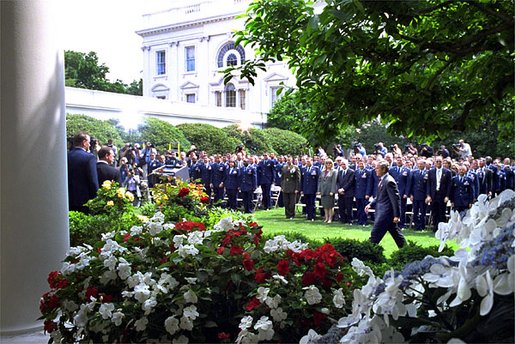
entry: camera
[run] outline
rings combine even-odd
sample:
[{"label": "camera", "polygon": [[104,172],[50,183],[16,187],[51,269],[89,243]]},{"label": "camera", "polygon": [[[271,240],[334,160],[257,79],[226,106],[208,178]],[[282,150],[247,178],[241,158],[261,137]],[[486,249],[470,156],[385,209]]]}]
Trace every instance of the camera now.
[{"label": "camera", "polygon": [[374,150],[375,152],[379,152],[381,149],[380,145],[378,144],[374,144]]},{"label": "camera", "polygon": [[394,151],[396,147],[394,146],[396,145],[390,145],[389,147],[390,151]]}]

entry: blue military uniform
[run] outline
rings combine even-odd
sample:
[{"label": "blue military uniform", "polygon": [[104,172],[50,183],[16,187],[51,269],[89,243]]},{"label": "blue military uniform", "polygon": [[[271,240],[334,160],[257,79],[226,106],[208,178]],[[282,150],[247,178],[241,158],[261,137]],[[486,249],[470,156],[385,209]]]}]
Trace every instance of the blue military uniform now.
[{"label": "blue military uniform", "polygon": [[315,220],[315,205],[316,195],[318,188],[318,182],[320,173],[320,169],[315,166],[305,166],[301,171],[301,190],[303,193],[304,201],[306,205],[306,212],[308,220]]},{"label": "blue military uniform", "polygon": [[467,178],[468,176],[471,181],[473,194],[473,199],[476,200],[479,194],[479,179],[476,172],[472,169],[467,171]]},{"label": "blue military uniform", "polygon": [[367,225],[367,215],[364,210],[367,203],[366,196],[370,197],[372,193],[372,175],[371,171],[365,168],[363,169],[357,168],[354,174],[355,180],[355,193],[357,213],[357,221],[359,225]]},{"label": "blue military uniform", "polygon": [[255,168],[251,166],[245,166],[240,168],[239,179],[239,186],[242,196],[244,209],[245,213],[249,213],[253,212],[253,204],[252,206],[253,194],[257,186],[257,174]]},{"label": "blue military uniform", "polygon": [[453,209],[459,211],[463,218],[465,212],[472,204],[474,196],[472,186],[472,182],[469,177],[465,176],[458,176],[453,177],[451,185],[450,198],[452,204],[453,202]]},{"label": "blue military uniform", "polygon": [[194,163],[192,162],[189,167],[190,180],[194,182],[199,181],[197,180],[201,179],[201,172],[200,161],[199,163],[198,161]]},{"label": "blue military uniform", "polygon": [[211,194],[212,192],[211,188],[212,178],[212,172],[213,172],[211,164],[209,163],[200,162],[199,164],[200,172],[200,179],[202,184],[204,185],[205,191],[209,198],[211,198]]},{"label": "blue military uniform", "polygon": [[214,199],[215,203],[224,199],[224,186],[220,187],[220,183],[225,183],[226,173],[227,166],[222,162],[216,163],[216,162],[212,164],[212,180]]},{"label": "blue military uniform", "polygon": [[228,208],[235,210],[237,209],[237,198],[239,183],[239,169],[236,167],[230,167],[225,170],[225,183],[224,181],[225,188],[228,198]]},{"label": "blue military uniform", "polygon": [[261,187],[262,191],[263,205],[264,209],[272,209],[271,202],[271,186],[275,179],[275,161],[271,159],[266,159],[259,162],[257,168],[257,179],[258,183]]},{"label": "blue military uniform", "polygon": [[425,228],[426,218],[426,205],[425,201],[427,194],[427,185],[428,177],[427,170],[414,169],[411,173],[410,193],[410,197],[412,197],[412,201],[413,221],[415,225],[415,230],[422,230]]},{"label": "blue military uniform", "polygon": [[411,178],[411,173],[410,169],[405,166],[397,167],[399,166],[392,166],[389,171],[390,175],[392,175],[396,181],[401,199],[400,216],[400,221],[398,224],[400,228],[404,228],[405,224],[407,199],[409,197]]}]

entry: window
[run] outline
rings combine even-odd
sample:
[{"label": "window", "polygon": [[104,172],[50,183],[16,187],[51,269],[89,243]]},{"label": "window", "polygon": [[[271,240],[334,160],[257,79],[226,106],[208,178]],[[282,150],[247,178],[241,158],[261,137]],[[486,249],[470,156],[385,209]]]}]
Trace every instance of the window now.
[{"label": "window", "polygon": [[157,75],[162,75],[166,74],[166,62],[165,57],[166,59],[166,54],[164,50],[162,50],[156,52],[156,61],[157,71]]},{"label": "window", "polygon": [[229,54],[226,61],[226,65],[229,66],[236,66],[238,62],[235,54],[231,53],[232,54]]},{"label": "window", "polygon": [[195,46],[185,47],[186,65],[186,71],[188,72],[195,71]]},{"label": "window", "polygon": [[221,107],[222,105],[222,92],[218,91],[215,91],[215,104],[217,107]]},{"label": "window", "polygon": [[[243,64],[245,60],[245,50],[241,45],[235,46],[234,42],[230,41],[223,45],[218,53],[217,58],[217,64],[218,68],[224,67],[224,62],[229,66],[229,56],[234,54],[234,57],[231,57],[231,61],[235,61],[234,65],[238,65],[238,56],[239,54],[240,60],[239,64]],[[225,61],[224,61],[224,57],[225,57],[227,52],[232,51],[230,50],[235,50],[235,52],[230,54]]]},{"label": "window", "polygon": [[271,102],[270,103],[272,108],[280,97],[280,94],[278,94],[280,88],[282,87],[277,87],[277,86],[275,87],[271,87],[270,90],[270,98]]},{"label": "window", "polygon": [[156,96],[157,99],[161,99],[162,100],[166,99],[166,96]]},{"label": "window", "polygon": [[245,90],[238,90],[240,104],[240,108],[243,110],[245,110],[246,104],[246,94]]},{"label": "window", "polygon": [[196,95],[194,94],[186,94],[186,102],[189,103],[195,103],[196,101]]},{"label": "window", "polygon": [[225,102],[226,102],[225,106],[228,107],[236,107],[236,92],[235,88],[233,84],[230,83],[226,85],[225,90]]}]

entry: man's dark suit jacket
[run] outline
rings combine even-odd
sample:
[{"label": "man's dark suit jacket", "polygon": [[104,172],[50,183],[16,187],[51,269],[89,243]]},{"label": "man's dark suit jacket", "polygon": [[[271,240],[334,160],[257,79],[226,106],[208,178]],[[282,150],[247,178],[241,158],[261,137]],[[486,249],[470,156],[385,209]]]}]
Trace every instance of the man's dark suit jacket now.
[{"label": "man's dark suit jacket", "polygon": [[344,177],[343,173],[343,169],[338,172],[336,189],[338,190],[341,188],[345,190],[343,196],[344,197],[354,197],[355,191],[355,183],[354,170],[348,168]]},{"label": "man's dark suit jacket", "polygon": [[97,170],[98,178],[98,183],[100,187],[104,181],[108,180],[117,182],[121,185],[121,180],[119,170],[109,165],[105,162],[99,161],[96,166]]},{"label": "man's dark suit jacket", "polygon": [[377,195],[373,203],[375,203],[375,215],[376,219],[375,222],[378,223],[384,221],[388,222],[388,223],[392,222],[394,217],[400,217],[400,197],[397,185],[394,178],[391,175],[387,174],[380,183],[378,187]]},{"label": "man's dark suit jacket", "polygon": [[[442,174],[440,182],[440,193],[441,199],[436,201],[442,201],[446,197],[450,197],[450,191],[451,187],[452,177],[451,171],[443,167],[442,168]],[[436,189],[437,184],[436,177],[436,168],[432,168],[428,173],[427,194],[431,197],[432,201],[435,201],[435,197],[437,192]]]},{"label": "man's dark suit jacket", "polygon": [[94,155],[81,148],[73,147],[68,153],[68,188],[69,210],[73,210],[87,212],[87,208],[83,206],[87,201],[95,197],[99,187],[97,174],[96,159]]}]

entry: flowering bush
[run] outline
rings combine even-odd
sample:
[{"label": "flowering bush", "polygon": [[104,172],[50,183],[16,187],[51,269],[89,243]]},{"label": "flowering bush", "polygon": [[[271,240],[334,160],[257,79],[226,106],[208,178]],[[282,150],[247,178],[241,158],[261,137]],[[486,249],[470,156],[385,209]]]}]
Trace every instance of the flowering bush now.
[{"label": "flowering bush", "polygon": [[[486,195],[481,195],[462,221],[457,212],[452,212],[449,223],[440,223],[436,236],[441,239],[441,249],[450,238],[456,240],[462,247],[451,257],[427,257],[422,260],[407,264],[401,272],[390,271],[382,279],[374,276],[372,270],[356,259],[351,263],[359,274],[368,276],[368,283],[360,289],[355,289],[353,295],[352,314],[339,320],[338,327],[331,330],[323,339],[332,338],[343,343],[386,342],[446,342],[454,338],[467,342],[513,342],[515,259],[515,192],[507,190],[489,202]],[[316,342],[322,338],[312,330],[303,338],[303,342]]]},{"label": "flowering bush", "polygon": [[132,203],[134,200],[134,195],[123,187],[119,187],[118,183],[105,180],[97,192],[97,196],[93,199],[88,201],[86,205],[90,210],[91,214],[112,213],[122,213],[132,208]]},{"label": "flowering bush", "polygon": [[171,179],[165,180],[162,183],[156,184],[152,190],[153,198],[158,208],[165,216],[165,221],[180,221],[184,218],[188,218],[192,220],[200,221],[201,218],[207,214],[207,207],[209,203],[209,196],[204,192],[202,184],[188,183],[172,177],[168,177]]},{"label": "flowering bush", "polygon": [[[299,242],[289,242],[283,236],[266,241],[262,240],[262,229],[254,222],[224,218],[211,228],[195,221],[165,222],[164,213],[156,213],[148,222],[125,231],[104,233],[99,241],[92,245],[82,245],[70,248],[61,270],[50,274],[48,279],[50,290],[42,296],[40,307],[45,323],[45,330],[51,334],[50,342],[144,342],[152,340],[167,342],[208,342],[231,341],[245,342],[258,340],[290,342],[300,339],[307,325],[321,331],[327,330],[326,318],[346,313],[345,299],[349,297],[350,288],[356,285],[355,275],[343,258],[328,244],[314,250]],[[187,197],[186,191],[179,187],[175,197]]]}]

